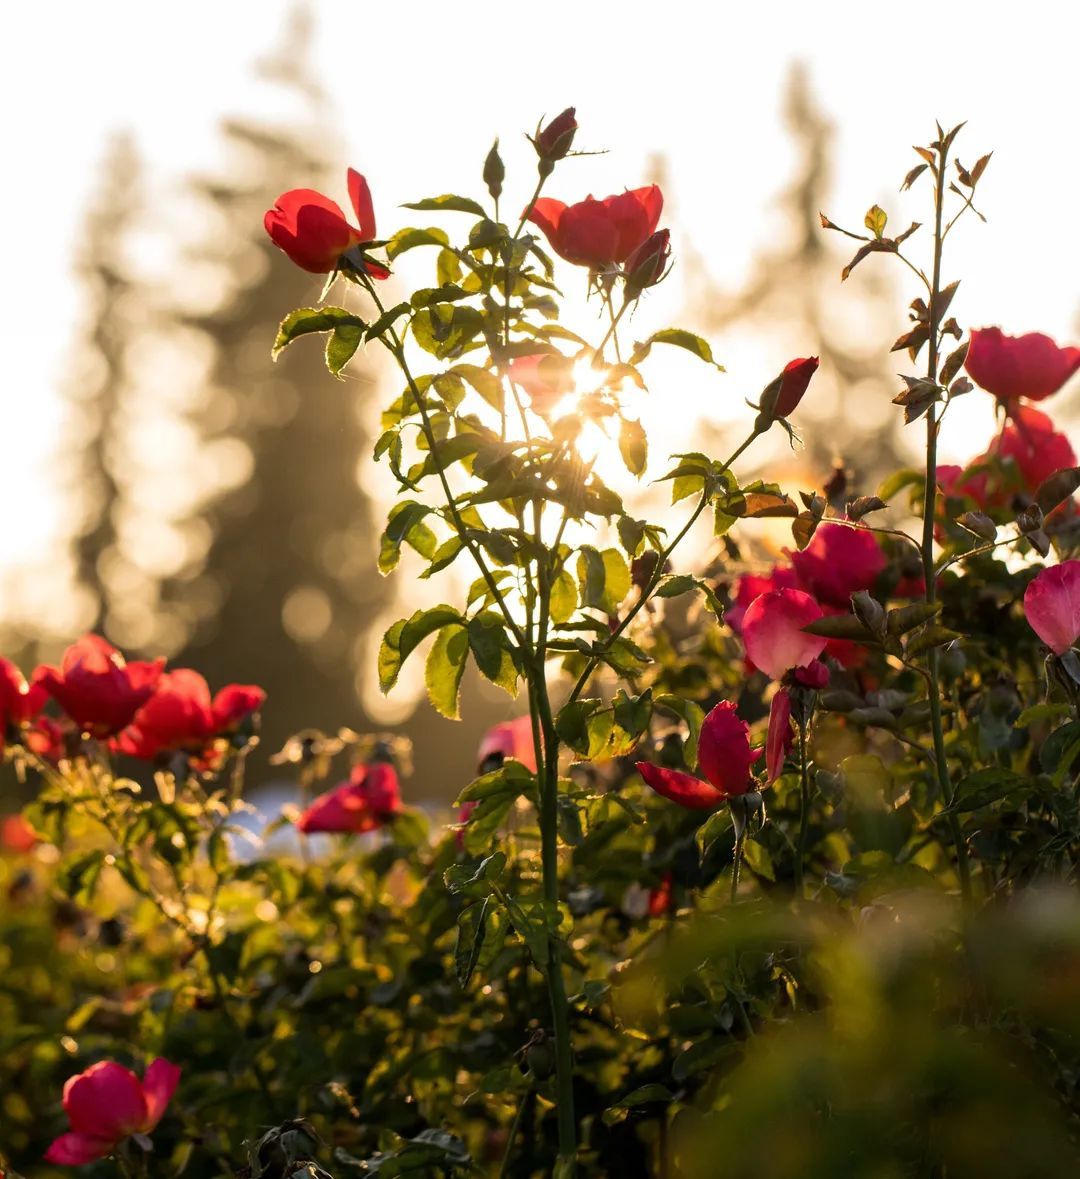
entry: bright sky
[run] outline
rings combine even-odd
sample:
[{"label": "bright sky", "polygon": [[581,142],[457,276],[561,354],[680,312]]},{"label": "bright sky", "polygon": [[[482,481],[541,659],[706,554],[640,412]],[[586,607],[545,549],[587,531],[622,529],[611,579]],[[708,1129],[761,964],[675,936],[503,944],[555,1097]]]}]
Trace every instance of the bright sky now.
[{"label": "bright sky", "polygon": [[[549,0],[539,8],[488,0],[457,6],[418,0],[403,4],[317,0],[317,58],[351,161],[370,178],[383,230],[423,217],[395,209],[403,201],[450,190],[476,191],[481,162],[496,133],[525,199],[535,163],[521,132],[573,102],[578,108],[580,147],[608,148],[609,154],[571,163],[555,195],[604,194],[641,183],[655,154],[664,153],[674,183],[667,205],[678,243],[690,240],[724,287],[735,287],[754,251],[768,241],[770,197],[788,180],[793,159],[780,114],[784,79],[793,58],[805,60],[820,104],[837,125],[833,219],[854,226],[874,200],[904,224],[922,213],[896,188],[914,159],[908,146],[931,138],[934,119],[969,122],[961,141],[965,161],[993,148],[995,157],[980,190],[988,227],[970,220],[956,236],[947,273],[965,279],[953,310],[965,324],[1001,323],[1008,331],[1044,330],[1060,340],[1078,335],[1080,240],[1070,221],[1080,187],[1075,60],[1080,21],[1077,8],[1048,0],[1012,4],[911,0],[903,7],[779,0],[750,5]],[[251,80],[252,62],[278,43],[287,0],[190,0],[179,8],[133,0],[62,1],[58,5],[11,5],[0,50],[0,108],[6,111],[1,222],[5,229],[0,335],[5,367],[0,472],[8,525],[0,536],[0,562],[41,557],[58,522],[47,489],[52,443],[61,425],[57,388],[77,321],[78,299],[69,261],[108,134],[128,128],[151,167],[151,187],[164,198],[189,172],[224,167],[216,125],[223,114],[274,114],[267,89]],[[731,381],[714,395],[736,402],[769,379],[737,348],[723,355]],[[973,428],[969,420],[945,448],[960,456],[974,454],[990,430],[990,412]],[[660,327],[682,300],[676,282],[656,296],[650,314]]]}]

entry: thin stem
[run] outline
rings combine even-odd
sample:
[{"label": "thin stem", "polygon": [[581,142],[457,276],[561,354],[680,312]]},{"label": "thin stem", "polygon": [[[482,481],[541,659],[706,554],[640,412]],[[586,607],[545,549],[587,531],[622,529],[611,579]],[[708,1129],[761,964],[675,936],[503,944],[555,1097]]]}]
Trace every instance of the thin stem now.
[{"label": "thin stem", "polygon": [[729,899],[732,904],[736,903],[739,885],[741,863],[742,859],[745,834],[740,832],[735,839],[733,853],[733,862],[731,886]]},{"label": "thin stem", "polygon": [[[635,603],[589,661],[579,677],[567,701],[572,702],[578,698],[602,659],[603,655],[622,634],[645,605],[663,576],[665,563],[708,505],[712,496],[712,489],[706,486],[698,505],[679,533],[658,555],[651,577]],[[748,436],[724,463],[722,469],[726,471],[763,431],[755,427],[754,431]]]},{"label": "thin stem", "polygon": [[[404,345],[392,324],[387,330],[388,340],[382,341],[394,357],[409,386],[421,417],[422,429],[435,462],[436,469],[455,529],[475,561],[494,600],[499,606],[507,624],[524,653],[528,654],[530,650],[528,638],[511,614],[495,580],[477,544],[468,534],[468,529],[459,512],[441,457],[424,398],[417,385],[405,356]],[[374,301],[381,316],[385,309],[369,277],[361,271],[363,284]]]},{"label": "thin stem", "polygon": [[[926,416],[926,475],[924,497],[922,552],[926,603],[935,604],[937,594],[934,543],[937,491],[937,456],[938,424],[935,404],[931,404]],[[944,237],[942,228],[947,151],[943,141],[939,147],[935,175],[935,220],[933,270],[928,309],[928,348],[927,377],[935,385],[938,379],[938,359],[942,252]],[[939,650],[932,646],[927,655],[928,689],[937,777],[946,806],[952,806],[954,789],[950,779],[943,729],[939,674]],[[971,898],[970,873],[963,834],[955,814],[950,813],[948,823],[955,849],[962,894],[967,904]]]},{"label": "thin stem", "polygon": [[[610,294],[605,292],[605,301],[608,307],[611,318],[610,325],[595,352],[593,363],[594,368],[602,366],[604,349],[608,341],[615,333],[622,317],[630,305],[630,301],[625,299],[616,315],[613,310]],[[616,350],[618,354],[618,346],[616,340]]]},{"label": "thin stem", "polygon": [[507,1142],[499,1173],[499,1179],[504,1179],[509,1173],[509,1168],[517,1135],[523,1116],[532,1096],[531,1086],[522,1096],[510,1128]]},{"label": "thin stem", "polygon": [[805,723],[797,723],[799,743],[801,812],[795,860],[795,890],[797,897],[803,898],[805,894],[804,881],[804,864],[808,839],[810,804],[810,796]]}]

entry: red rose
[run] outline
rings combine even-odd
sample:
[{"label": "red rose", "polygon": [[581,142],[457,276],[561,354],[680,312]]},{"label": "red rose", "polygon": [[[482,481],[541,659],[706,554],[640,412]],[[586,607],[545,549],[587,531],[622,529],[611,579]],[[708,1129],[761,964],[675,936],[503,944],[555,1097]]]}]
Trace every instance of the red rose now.
[{"label": "red rose", "polygon": [[303,813],[296,822],[297,829],[305,833],[366,833],[384,826],[401,808],[400,790],[396,772],[390,764],[380,763],[354,765],[348,781],[319,796]]},{"label": "red rose", "polygon": [[233,731],[240,722],[260,707],[266,696],[261,689],[245,685],[229,685],[212,699],[206,680],[198,673],[189,669],[178,669],[162,675],[153,694],[137,713],[132,723],[118,736],[117,746],[120,751],[137,758],[152,761],[175,752],[187,752],[199,761],[212,765],[222,760],[214,749],[215,739]]},{"label": "red rose", "polygon": [[1017,404],[1010,407],[1010,420],[1004,428],[996,444],[997,454],[1003,459],[1013,459],[1027,491],[1034,492],[1038,486],[1058,470],[1076,466],[1077,458],[1068,438],[1055,430],[1052,422],[1047,415],[1029,406]]},{"label": "red rose", "polygon": [[1080,560],[1067,560],[1058,565],[1043,569],[1028,585],[1024,597],[1024,609],[1029,624],[1046,645],[1059,656],[1069,650],[1080,636]]},{"label": "red rose", "polygon": [[997,326],[971,331],[965,362],[966,372],[977,385],[1002,400],[1021,398],[1038,401],[1055,394],[1080,368],[1080,347],[1059,348],[1048,336],[1041,333],[1031,333],[1017,337],[1005,335]]},{"label": "red rose", "polygon": [[798,588],[798,581],[794,569],[789,566],[775,566],[769,574],[744,574],[737,581],[732,603],[724,612],[724,620],[736,634],[741,634],[742,620],[750,604],[758,597],[773,590],[785,588]]},{"label": "red rose", "polygon": [[32,685],[28,685],[19,668],[5,658],[0,658],[0,749],[8,739],[17,740],[23,725],[39,712],[48,696],[37,677]]},{"label": "red rose", "polygon": [[742,621],[742,637],[747,657],[770,678],[779,680],[790,670],[806,666],[818,657],[826,647],[826,639],[805,633],[802,628],[822,617],[822,609],[810,595],[800,590],[780,589],[761,595],[748,607]]},{"label": "red rose", "polygon": [[100,738],[113,736],[130,723],[138,710],[151,696],[162,674],[165,660],[126,663],[121,653],[102,637],[88,633],[64,652],[60,669],[49,666],[40,667],[33,676],[82,730]]},{"label": "red rose", "polygon": [[570,106],[539,131],[532,141],[543,164],[549,165],[545,170],[542,166],[541,170],[545,175],[549,174],[553,163],[564,158],[570,150],[578,127],[575,108]]},{"label": "red rose", "polygon": [[[371,196],[365,177],[350,168],[347,174],[349,196],[360,228],[352,227],[338,204],[322,194],[310,189],[291,190],[281,195],[264,217],[264,226],[272,241],[298,266],[313,273],[330,273],[338,268],[341,256],[354,247],[376,239],[376,226]],[[390,271],[376,264],[365,264],[366,271],[371,277],[381,279],[388,277]]]},{"label": "red rose", "polygon": [[537,768],[531,716],[523,715],[512,720],[499,723],[488,729],[480,743],[477,756],[479,772],[484,773],[491,769],[493,758],[499,758],[495,768],[507,758],[513,758],[535,774]]},{"label": "red rose", "polygon": [[652,185],[597,200],[590,196],[583,201],[569,206],[558,200],[543,198],[537,200],[528,212],[528,219],[542,230],[554,251],[569,262],[598,271],[622,263],[655,231],[664,200],[658,186]]},{"label": "red rose", "polygon": [[795,359],[789,362],[778,376],[767,386],[762,395],[760,403],[762,412],[773,418],[786,418],[796,409],[805,393],[811,379],[819,366],[819,359],[815,357]]},{"label": "red rose", "polygon": [[651,234],[644,242],[633,251],[627,259],[624,267],[628,297],[637,297],[643,290],[658,284],[665,275],[670,257],[670,230],[664,229]]},{"label": "red rose", "polygon": [[134,1134],[149,1134],[157,1126],[178,1085],[181,1069],[159,1057],[148,1066],[142,1082],[128,1069],[112,1061],[99,1062],[66,1082],[63,1092],[63,1106],[72,1130],[56,1139],[45,1154],[46,1161],[62,1165],[79,1166],[113,1154],[121,1141]]},{"label": "red rose", "polygon": [[554,353],[537,353],[513,358],[509,364],[509,376],[529,397],[532,410],[546,416],[560,399],[574,388],[573,362],[561,355]]},{"label": "red rose", "polygon": [[865,528],[838,524],[825,524],[818,528],[807,548],[800,552],[792,552],[790,556],[801,586],[823,605],[849,609],[851,593],[871,589],[887,563],[874,533]]},{"label": "red rose", "polygon": [[757,756],[750,746],[748,725],[737,715],[733,702],[723,701],[714,707],[703,721],[698,743],[698,762],[705,779],[646,762],[635,763],[643,779],[654,791],[688,809],[711,809],[733,797],[747,793],[755,786],[749,770]]}]

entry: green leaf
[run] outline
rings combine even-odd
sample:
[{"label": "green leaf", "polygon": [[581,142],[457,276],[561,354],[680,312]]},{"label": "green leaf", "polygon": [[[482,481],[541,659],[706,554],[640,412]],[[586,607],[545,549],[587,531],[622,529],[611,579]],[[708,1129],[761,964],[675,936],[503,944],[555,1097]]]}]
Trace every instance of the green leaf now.
[{"label": "green leaf", "polygon": [[491,611],[487,611],[476,616],[468,622],[469,644],[478,668],[485,677],[512,696],[517,696],[518,670],[513,646],[507,634],[502,616]]},{"label": "green leaf", "polygon": [[647,440],[645,432],[639,421],[622,420],[619,437],[619,449],[624,463],[630,473],[639,477],[645,470],[647,459]]},{"label": "green leaf", "polygon": [[1015,794],[1024,787],[1026,780],[1014,771],[999,767],[987,767],[964,777],[957,784],[952,805],[947,809],[954,813],[963,813],[976,810]]},{"label": "green leaf", "polygon": [[425,517],[433,510],[428,506],[413,500],[406,500],[398,503],[391,509],[386,528],[381,538],[378,568],[384,575],[392,571],[398,563],[402,544],[407,543],[423,556],[429,559],[433,557],[437,543],[435,535],[424,522]]},{"label": "green leaf", "polygon": [[502,413],[504,401],[504,392],[502,383],[497,374],[488,370],[472,364],[458,364],[449,371],[463,378],[490,406]]},{"label": "green leaf", "polygon": [[406,203],[402,207],[418,211],[437,211],[469,213],[479,217],[486,216],[485,210],[476,202],[470,199],[452,194],[446,194],[436,197],[423,199],[416,202]]},{"label": "green leaf", "polygon": [[460,685],[470,649],[468,630],[462,625],[448,625],[441,630],[428,656],[425,668],[425,684],[431,704],[440,714],[449,719],[459,719],[459,703]]},{"label": "green leaf", "polygon": [[444,604],[415,612],[409,619],[396,622],[389,628],[383,637],[378,656],[378,670],[381,690],[385,693],[392,688],[406,659],[423,639],[451,623],[461,623],[463,620],[459,610]]},{"label": "green leaf", "polygon": [[864,221],[865,226],[872,232],[877,239],[881,239],[888,220],[887,215],[876,203],[868,211],[865,216]]},{"label": "green leaf", "polygon": [[493,899],[489,896],[482,901],[471,905],[462,911],[458,918],[458,932],[455,950],[455,968],[459,984],[463,988],[467,987],[475,969],[485,935],[487,915]]},{"label": "green leaf", "polygon": [[340,376],[342,370],[352,358],[364,338],[366,326],[362,321],[358,323],[339,324],[327,339],[325,354],[325,358],[328,369],[335,376]]},{"label": "green leaf", "polygon": [[672,694],[660,694],[655,699],[655,705],[677,715],[688,725],[688,736],[683,745],[683,754],[687,767],[692,771],[696,768],[698,739],[705,714],[701,706],[694,702]]},{"label": "green leaf", "polygon": [[417,247],[427,245],[448,246],[449,240],[446,233],[441,229],[434,227],[428,228],[404,228],[398,231],[387,243],[387,254],[390,262],[405,252]]},{"label": "green leaf", "polygon": [[635,366],[648,356],[655,344],[662,343],[679,347],[692,353],[721,372],[725,371],[724,367],[715,361],[711,347],[702,337],[683,329],[669,328],[653,333],[646,341],[636,344],[628,364]]},{"label": "green leaf", "polygon": [[733,829],[733,818],[729,807],[724,806],[710,816],[698,829],[696,833],[696,840],[701,856],[705,855],[716,841]]},{"label": "green leaf", "polygon": [[331,306],[299,308],[289,313],[282,321],[272,349],[272,356],[275,360],[282,350],[299,337],[306,334],[334,331],[340,327],[358,328],[361,334],[367,329],[366,322],[343,308]]},{"label": "green leaf", "polygon": [[552,622],[557,625],[567,622],[572,616],[577,606],[578,597],[577,584],[573,576],[566,569],[562,569],[552,584],[550,598],[550,614]]},{"label": "green leaf", "polygon": [[513,800],[525,793],[533,793],[535,785],[535,775],[522,763],[514,758],[508,758],[500,767],[473,780],[458,796],[454,805],[460,806],[468,802],[477,802],[497,796],[508,795]]},{"label": "green leaf", "polygon": [[665,1105],[674,1100],[674,1095],[666,1086],[656,1083],[650,1083],[637,1088],[607,1109],[603,1111],[602,1119],[606,1125],[614,1125],[624,1120],[631,1109],[647,1105]]}]

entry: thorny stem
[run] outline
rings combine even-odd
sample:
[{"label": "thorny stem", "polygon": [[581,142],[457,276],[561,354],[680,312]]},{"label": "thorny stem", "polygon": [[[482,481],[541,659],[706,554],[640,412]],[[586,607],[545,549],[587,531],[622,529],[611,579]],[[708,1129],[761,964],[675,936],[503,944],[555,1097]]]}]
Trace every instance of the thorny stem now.
[{"label": "thorny stem", "polygon": [[[942,226],[948,149],[943,134],[939,139],[934,187],[935,213],[933,267],[928,309],[928,347],[927,378],[936,385],[938,378],[942,247],[944,239]],[[926,603],[933,605],[937,596],[936,573],[934,557],[934,528],[936,513],[938,424],[936,406],[933,402],[926,413],[926,470],[923,519],[922,550]],[[928,689],[937,777],[945,805],[950,808],[954,799],[954,789],[950,779],[943,729],[939,674],[939,650],[933,646],[927,653]],[[957,858],[957,868],[964,902],[971,903],[970,873],[963,834],[955,814],[949,813],[948,823]]]}]

